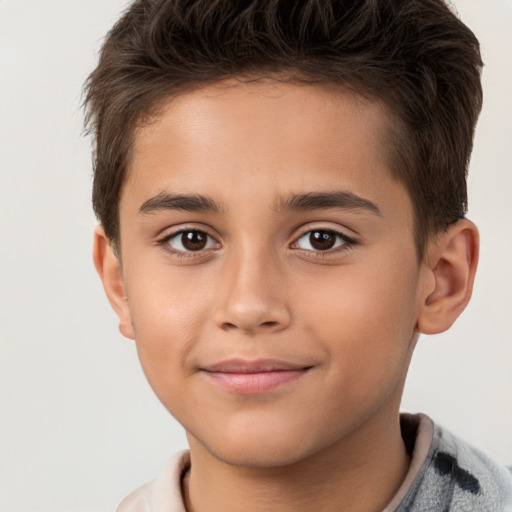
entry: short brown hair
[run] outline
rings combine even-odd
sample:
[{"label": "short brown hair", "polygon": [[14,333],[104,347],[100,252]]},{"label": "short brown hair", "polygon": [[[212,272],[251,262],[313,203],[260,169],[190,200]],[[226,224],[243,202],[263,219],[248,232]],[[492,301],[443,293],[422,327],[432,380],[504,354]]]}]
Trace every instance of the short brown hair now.
[{"label": "short brown hair", "polygon": [[102,47],[98,65],[85,84],[86,127],[94,136],[94,165],[93,208],[114,247],[119,241],[118,204],[136,128],[142,120],[155,114],[160,103],[177,92],[232,77],[253,77],[286,76],[291,81],[339,84],[381,99],[393,114],[388,149],[393,174],[406,185],[415,209],[417,249],[420,255],[429,236],[464,217],[467,209],[466,175],[473,142],[474,129],[482,104],[481,73],[482,65],[478,40],[441,0],[135,0],[108,34]]}]

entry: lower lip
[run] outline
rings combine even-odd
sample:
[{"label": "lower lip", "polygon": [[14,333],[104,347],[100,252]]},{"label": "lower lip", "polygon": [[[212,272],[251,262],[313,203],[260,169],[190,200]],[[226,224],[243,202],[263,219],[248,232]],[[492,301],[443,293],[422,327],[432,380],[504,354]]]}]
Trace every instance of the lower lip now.
[{"label": "lower lip", "polygon": [[204,371],[205,375],[212,381],[227,390],[235,393],[248,394],[253,394],[262,393],[273,390],[285,384],[290,383],[298,379],[306,373],[307,368],[296,370],[280,370],[256,373],[238,373],[216,372]]}]

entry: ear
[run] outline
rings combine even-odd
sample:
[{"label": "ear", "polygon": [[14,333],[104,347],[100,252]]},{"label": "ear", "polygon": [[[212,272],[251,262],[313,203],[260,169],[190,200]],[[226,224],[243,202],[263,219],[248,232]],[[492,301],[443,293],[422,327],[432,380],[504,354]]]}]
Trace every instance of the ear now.
[{"label": "ear", "polygon": [[98,226],[94,232],[93,256],[94,263],[101,280],[108,299],[112,307],[119,319],[119,327],[121,334],[130,339],[134,339],[134,331],[129,308],[121,265],[118,258],[115,254],[109,239],[106,236],[102,226]]},{"label": "ear", "polygon": [[477,228],[471,221],[464,219],[451,225],[446,232],[443,232],[430,243],[427,252],[427,269],[429,289],[425,290],[420,307],[420,312],[418,320],[418,330],[425,334],[436,334],[446,331],[455,321],[465,308],[471,296],[478,261],[479,237]]}]

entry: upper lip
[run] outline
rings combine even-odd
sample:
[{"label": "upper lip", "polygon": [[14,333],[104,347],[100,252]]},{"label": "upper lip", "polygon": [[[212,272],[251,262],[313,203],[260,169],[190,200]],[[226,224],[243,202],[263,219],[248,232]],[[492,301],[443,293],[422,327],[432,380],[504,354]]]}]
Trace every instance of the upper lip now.
[{"label": "upper lip", "polygon": [[250,361],[241,359],[230,359],[202,367],[201,369],[208,372],[231,373],[260,373],[276,371],[285,371],[302,370],[310,368],[310,366],[272,359],[262,359]]}]

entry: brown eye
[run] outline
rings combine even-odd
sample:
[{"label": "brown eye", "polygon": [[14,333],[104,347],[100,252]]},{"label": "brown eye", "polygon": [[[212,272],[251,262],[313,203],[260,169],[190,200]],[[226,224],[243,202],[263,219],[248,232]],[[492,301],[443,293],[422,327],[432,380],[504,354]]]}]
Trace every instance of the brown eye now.
[{"label": "brown eye", "polygon": [[314,249],[321,250],[326,250],[330,249],[335,246],[336,240],[336,235],[333,231],[320,230],[312,231],[309,236],[309,241],[311,245]]},{"label": "brown eye", "polygon": [[188,230],[184,231],[181,231],[170,236],[163,241],[163,243],[167,244],[176,252],[184,253],[191,252],[196,252],[207,249],[218,247],[218,245],[214,239],[204,231],[196,230]]},{"label": "brown eye", "polygon": [[206,247],[208,239],[208,235],[202,232],[198,231],[189,231],[181,234],[181,242],[184,248],[190,251],[195,251],[203,249]]},{"label": "brown eye", "polygon": [[314,229],[303,234],[296,242],[296,246],[301,249],[311,251],[326,251],[355,243],[354,241],[340,233],[336,231],[327,229]]}]

